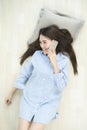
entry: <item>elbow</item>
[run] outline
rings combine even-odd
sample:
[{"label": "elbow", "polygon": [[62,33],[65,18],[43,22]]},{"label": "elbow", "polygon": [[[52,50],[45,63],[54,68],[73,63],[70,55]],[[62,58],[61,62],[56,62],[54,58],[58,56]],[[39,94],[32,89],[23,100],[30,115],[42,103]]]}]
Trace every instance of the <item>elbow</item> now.
[{"label": "elbow", "polygon": [[59,83],[57,83],[58,91],[61,92],[65,89],[67,85],[67,81],[63,80]]}]

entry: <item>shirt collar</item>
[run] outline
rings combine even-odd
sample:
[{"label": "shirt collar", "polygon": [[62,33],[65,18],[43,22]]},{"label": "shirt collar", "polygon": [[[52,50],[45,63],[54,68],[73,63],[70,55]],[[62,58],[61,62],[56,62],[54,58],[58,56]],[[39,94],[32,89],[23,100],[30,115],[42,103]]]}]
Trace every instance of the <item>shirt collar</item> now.
[{"label": "shirt collar", "polygon": [[48,55],[46,54],[44,54],[43,50],[41,50],[41,53],[46,56]]}]

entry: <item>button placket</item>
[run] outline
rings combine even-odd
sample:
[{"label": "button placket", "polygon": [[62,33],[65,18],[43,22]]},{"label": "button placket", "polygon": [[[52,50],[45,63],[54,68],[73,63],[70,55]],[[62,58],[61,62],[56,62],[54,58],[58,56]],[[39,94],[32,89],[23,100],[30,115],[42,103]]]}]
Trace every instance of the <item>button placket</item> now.
[{"label": "button placket", "polygon": [[43,83],[47,80],[46,79],[45,77],[42,77],[42,84],[43,84],[41,97],[41,101],[42,103],[45,96],[44,94],[45,88],[45,83]]}]

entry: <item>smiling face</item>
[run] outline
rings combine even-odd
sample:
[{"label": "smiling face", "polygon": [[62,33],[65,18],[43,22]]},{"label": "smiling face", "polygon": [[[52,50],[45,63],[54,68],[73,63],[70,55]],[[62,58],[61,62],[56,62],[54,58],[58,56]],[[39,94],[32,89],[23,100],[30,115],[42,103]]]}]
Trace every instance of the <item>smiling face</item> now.
[{"label": "smiling face", "polygon": [[49,38],[41,34],[40,35],[39,39],[40,43],[40,46],[45,54],[46,54],[46,49],[47,51],[50,47],[52,43],[52,40]]}]

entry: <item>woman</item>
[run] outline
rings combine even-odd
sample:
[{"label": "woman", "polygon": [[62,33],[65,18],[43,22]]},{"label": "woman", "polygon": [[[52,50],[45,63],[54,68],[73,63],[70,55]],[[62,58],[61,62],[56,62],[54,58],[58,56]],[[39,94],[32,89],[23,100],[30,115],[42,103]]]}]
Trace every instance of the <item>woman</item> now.
[{"label": "woman", "polygon": [[[73,68],[74,74],[78,74],[77,67],[77,62],[76,58],[75,53],[72,46],[73,39],[70,33],[67,29],[60,29],[58,26],[54,25],[50,25],[50,26],[40,29],[38,38],[33,42],[34,43],[29,44],[27,51],[22,55],[20,63],[22,65],[25,60],[26,59],[31,56],[32,56],[30,60],[28,60],[26,64],[23,66],[21,71],[16,81],[14,86],[11,91],[6,100],[7,105],[11,104],[12,98],[15,93],[17,89],[23,89],[23,93],[20,104],[19,123],[19,130],[44,130],[46,124],[47,124],[52,120],[56,119],[56,118],[58,114],[57,109],[61,99],[62,93],[64,89],[67,85],[67,80],[69,64],[69,60],[71,61]],[[57,41],[57,46],[54,50],[50,49],[51,45],[56,43],[52,41]]]}]

